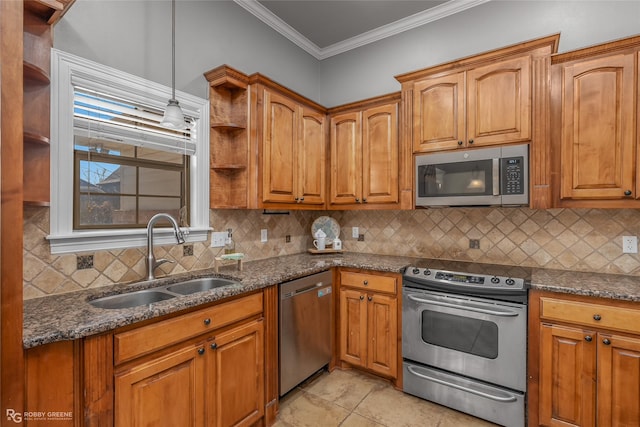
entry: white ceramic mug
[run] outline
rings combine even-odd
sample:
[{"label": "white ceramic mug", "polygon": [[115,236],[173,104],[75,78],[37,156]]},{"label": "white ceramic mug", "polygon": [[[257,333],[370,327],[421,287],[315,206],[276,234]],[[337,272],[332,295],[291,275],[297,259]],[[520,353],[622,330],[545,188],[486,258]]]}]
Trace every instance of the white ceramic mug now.
[{"label": "white ceramic mug", "polygon": [[326,239],[324,236],[313,241],[313,245],[319,250],[325,250],[326,246]]}]

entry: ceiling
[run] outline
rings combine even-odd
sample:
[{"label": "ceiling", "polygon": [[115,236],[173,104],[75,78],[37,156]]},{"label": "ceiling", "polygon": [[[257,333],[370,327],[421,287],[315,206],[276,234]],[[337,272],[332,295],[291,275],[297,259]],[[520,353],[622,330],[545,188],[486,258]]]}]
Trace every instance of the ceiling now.
[{"label": "ceiling", "polygon": [[489,1],[490,0],[233,0],[238,4],[309,53],[318,59],[324,59],[445,17]]}]

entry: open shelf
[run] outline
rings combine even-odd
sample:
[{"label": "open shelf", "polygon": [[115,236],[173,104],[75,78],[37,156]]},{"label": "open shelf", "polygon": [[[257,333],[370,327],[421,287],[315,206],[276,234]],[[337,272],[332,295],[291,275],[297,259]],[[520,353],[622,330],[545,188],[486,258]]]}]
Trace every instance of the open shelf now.
[{"label": "open shelf", "polygon": [[210,128],[217,130],[225,132],[232,132],[244,130],[246,129],[246,126],[244,125],[233,123],[212,123]]},{"label": "open shelf", "polygon": [[45,146],[49,146],[50,140],[48,136],[38,134],[34,132],[25,130],[23,133],[23,139],[24,143],[31,144],[35,144]]},{"label": "open shelf", "polygon": [[43,69],[37,65],[25,62],[23,64],[23,74],[25,82],[28,82],[32,84],[50,85],[50,77],[48,73]]},{"label": "open shelf", "polygon": [[244,170],[248,167],[246,165],[236,164],[211,164],[211,169],[219,171],[222,171],[226,170],[230,171],[239,170]]}]

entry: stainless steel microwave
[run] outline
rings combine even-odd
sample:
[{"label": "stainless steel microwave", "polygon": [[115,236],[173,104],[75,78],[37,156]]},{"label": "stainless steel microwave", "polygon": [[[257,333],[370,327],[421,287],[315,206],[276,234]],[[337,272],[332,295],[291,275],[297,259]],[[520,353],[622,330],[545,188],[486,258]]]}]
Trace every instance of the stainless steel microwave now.
[{"label": "stainless steel microwave", "polygon": [[514,206],[529,205],[529,149],[528,144],[464,150],[442,153],[417,155],[415,159],[416,175],[416,206],[488,206],[493,205]]}]

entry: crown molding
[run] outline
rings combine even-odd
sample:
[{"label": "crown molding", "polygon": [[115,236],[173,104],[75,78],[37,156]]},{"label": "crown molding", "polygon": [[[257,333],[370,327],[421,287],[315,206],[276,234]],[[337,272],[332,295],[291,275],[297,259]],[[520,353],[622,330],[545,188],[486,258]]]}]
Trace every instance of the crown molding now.
[{"label": "crown molding", "polygon": [[485,3],[491,0],[452,0],[430,9],[415,14],[326,47],[320,48],[261,4],[256,0],[233,0],[239,5],[304,50],[319,60],[325,59],[374,42],[446,17]]}]

